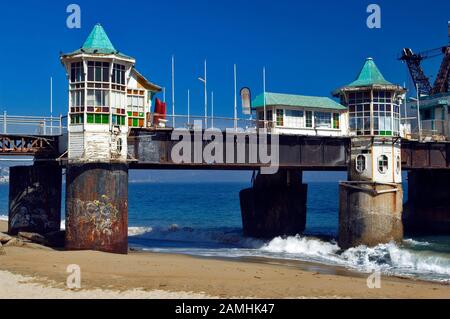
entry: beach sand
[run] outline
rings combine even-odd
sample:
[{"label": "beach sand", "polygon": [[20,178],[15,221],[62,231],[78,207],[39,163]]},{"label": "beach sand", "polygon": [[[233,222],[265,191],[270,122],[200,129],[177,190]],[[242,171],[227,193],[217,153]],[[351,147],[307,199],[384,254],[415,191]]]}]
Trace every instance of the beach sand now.
[{"label": "beach sand", "polygon": [[[418,281],[383,276],[380,289],[368,289],[367,284],[367,276],[332,267],[298,263],[277,264],[255,260],[222,260],[176,255],[136,252],[132,252],[128,255],[117,255],[90,251],[74,252],[58,251],[35,245],[28,247],[5,247],[6,255],[0,257],[0,298],[176,298],[312,298],[450,298],[450,285]],[[66,289],[67,265],[78,264],[81,269],[81,290],[76,292]],[[5,222],[0,222],[0,231],[5,231]]]}]

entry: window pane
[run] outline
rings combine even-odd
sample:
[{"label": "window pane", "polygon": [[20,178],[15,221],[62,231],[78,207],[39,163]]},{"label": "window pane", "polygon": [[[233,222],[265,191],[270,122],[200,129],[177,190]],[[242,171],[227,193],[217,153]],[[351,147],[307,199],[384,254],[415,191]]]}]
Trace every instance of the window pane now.
[{"label": "window pane", "polygon": [[95,80],[96,82],[100,82],[101,81],[101,77],[102,73],[101,72],[102,69],[99,67],[95,67]]},{"label": "window pane", "polygon": [[331,128],[331,113],[323,112],[315,112],[315,126],[321,128]]},{"label": "window pane", "polygon": [[94,67],[88,67],[88,81],[94,81]]},{"label": "window pane", "polygon": [[109,82],[109,69],[107,68],[103,68],[103,82]]},{"label": "window pane", "polygon": [[307,111],[305,112],[306,116],[306,127],[308,128],[312,128],[313,124],[312,126],[312,113],[311,111]]}]

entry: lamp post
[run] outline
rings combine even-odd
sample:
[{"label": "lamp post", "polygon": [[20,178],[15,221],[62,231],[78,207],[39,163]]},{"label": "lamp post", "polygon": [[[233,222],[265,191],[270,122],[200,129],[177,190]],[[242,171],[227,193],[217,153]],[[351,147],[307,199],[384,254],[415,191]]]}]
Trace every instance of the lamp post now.
[{"label": "lamp post", "polygon": [[418,120],[419,138],[419,143],[422,139],[422,126],[420,112],[420,97],[418,84],[416,85],[417,97],[417,116]]},{"label": "lamp post", "polygon": [[417,97],[415,98],[411,98],[411,100],[416,101],[417,105],[417,115],[418,125],[419,143],[422,139],[422,128],[420,112],[420,98],[418,85],[416,85]]},{"label": "lamp post", "polygon": [[204,77],[199,77],[198,80],[202,82],[204,85],[204,90],[205,108],[205,128],[207,128],[208,124],[207,116],[208,108],[208,103],[207,84],[207,62],[205,59],[204,64]]}]

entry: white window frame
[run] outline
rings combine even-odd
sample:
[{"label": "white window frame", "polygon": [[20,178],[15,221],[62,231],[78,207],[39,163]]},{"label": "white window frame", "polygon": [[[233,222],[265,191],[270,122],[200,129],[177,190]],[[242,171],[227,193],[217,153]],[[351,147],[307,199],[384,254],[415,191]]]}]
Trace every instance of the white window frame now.
[{"label": "white window frame", "polygon": [[[362,174],[363,173],[367,170],[367,156],[363,154],[358,154],[360,155],[357,155],[355,163],[355,169],[358,173]],[[359,164],[359,159],[362,158],[364,159],[364,168],[362,169],[360,168],[358,164]]]},{"label": "white window frame", "polygon": [[[377,162],[377,166],[379,173],[384,175],[388,173],[389,169],[389,158],[388,156],[383,154],[379,156]],[[381,161],[385,162],[386,164],[386,166],[380,166]]]}]

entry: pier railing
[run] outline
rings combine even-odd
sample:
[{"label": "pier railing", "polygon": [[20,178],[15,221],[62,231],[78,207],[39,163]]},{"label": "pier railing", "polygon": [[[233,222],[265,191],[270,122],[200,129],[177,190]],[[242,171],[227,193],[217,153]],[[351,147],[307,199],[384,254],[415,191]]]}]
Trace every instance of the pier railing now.
[{"label": "pier railing", "polygon": [[421,124],[419,128],[417,118],[407,118],[403,119],[402,126],[402,132],[405,138],[415,140],[420,140],[441,141],[450,140],[450,122],[445,120],[426,120],[420,121]]},{"label": "pier railing", "polygon": [[9,134],[20,135],[55,136],[62,135],[67,131],[67,116],[47,117],[39,116],[24,116],[10,115],[5,112],[0,116],[0,130],[1,134],[5,135]]},{"label": "pier railing", "polygon": [[[178,115],[169,115],[151,114],[150,117],[149,126],[157,128],[166,128],[189,129],[201,128],[204,129],[216,129],[224,131],[224,130],[237,128],[246,130],[247,129],[255,129],[264,127],[264,121],[259,121],[252,118],[245,119],[239,118],[217,117],[207,116],[209,117],[200,116]],[[270,121],[266,121],[266,126],[269,130],[275,125]]]}]

